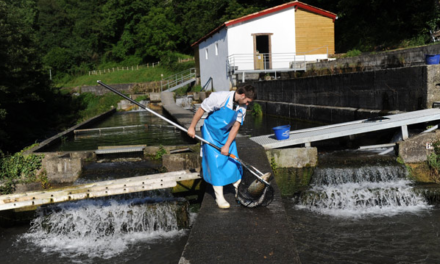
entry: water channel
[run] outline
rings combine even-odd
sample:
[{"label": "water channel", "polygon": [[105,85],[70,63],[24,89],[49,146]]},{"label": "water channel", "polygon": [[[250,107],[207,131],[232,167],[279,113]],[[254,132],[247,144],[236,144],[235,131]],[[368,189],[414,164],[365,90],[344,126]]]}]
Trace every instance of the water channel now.
[{"label": "water channel", "polygon": [[[440,245],[440,210],[438,206],[428,204],[424,197],[414,192],[415,184],[407,179],[407,171],[404,166],[393,161],[358,166],[324,165],[317,168],[313,176],[311,189],[300,196],[292,199],[284,199],[285,207],[291,220],[291,225],[302,263],[439,263],[440,255],[438,249]],[[334,156],[343,155],[346,160],[353,159],[367,159],[375,153],[352,151],[345,151],[324,154]]]},{"label": "water channel", "polygon": [[[300,197],[284,199],[285,205],[302,263],[437,263],[440,258],[438,251],[440,244],[440,208],[430,205],[412,191],[412,182],[406,180],[406,170],[396,163],[361,165],[357,167],[331,165],[331,162],[316,169],[311,189]],[[177,263],[188,237],[189,229],[179,229],[176,225],[173,213],[165,202],[172,197],[171,193],[164,191],[134,194],[110,199],[101,199],[62,204],[53,208],[53,213],[48,217],[39,212],[37,217],[32,221],[31,226],[21,226],[10,228],[0,228],[0,263]],[[91,150],[104,145],[183,145],[196,143],[160,119],[144,111],[116,114],[94,127],[95,128],[141,125],[149,125],[124,131],[92,132],[64,140],[56,151],[77,150]],[[143,171],[143,167],[155,167],[145,161],[135,162],[128,161],[117,164],[111,163],[91,164],[81,182],[87,182],[148,174],[148,169]],[[274,133],[270,129],[276,126],[290,124],[292,130],[317,126],[310,123],[275,117],[254,118],[249,114],[239,133],[246,136],[255,136]],[[378,153],[352,151],[328,152],[319,154],[328,157],[341,155],[358,160]],[[153,201],[162,201],[153,214],[146,205]],[[196,219],[196,213],[191,213],[191,220]]]}]

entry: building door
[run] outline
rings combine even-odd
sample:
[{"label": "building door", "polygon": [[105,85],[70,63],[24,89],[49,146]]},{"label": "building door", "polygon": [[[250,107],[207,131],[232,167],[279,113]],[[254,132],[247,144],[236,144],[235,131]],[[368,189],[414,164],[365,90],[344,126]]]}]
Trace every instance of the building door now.
[{"label": "building door", "polygon": [[258,34],[253,34],[254,40],[254,69],[256,70],[260,70],[271,69],[272,64],[271,57],[271,33],[262,33]]}]

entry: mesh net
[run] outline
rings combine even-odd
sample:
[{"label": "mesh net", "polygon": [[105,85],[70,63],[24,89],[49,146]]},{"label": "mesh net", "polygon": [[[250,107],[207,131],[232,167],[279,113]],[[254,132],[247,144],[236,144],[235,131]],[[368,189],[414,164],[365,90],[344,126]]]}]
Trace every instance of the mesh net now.
[{"label": "mesh net", "polygon": [[[238,187],[237,201],[242,205],[246,207],[252,208],[262,206],[266,206],[270,204],[273,200],[274,194],[274,190],[271,185],[267,185],[260,181],[254,176],[247,173],[245,173],[239,186]],[[269,184],[273,177],[270,175],[267,180]]]}]

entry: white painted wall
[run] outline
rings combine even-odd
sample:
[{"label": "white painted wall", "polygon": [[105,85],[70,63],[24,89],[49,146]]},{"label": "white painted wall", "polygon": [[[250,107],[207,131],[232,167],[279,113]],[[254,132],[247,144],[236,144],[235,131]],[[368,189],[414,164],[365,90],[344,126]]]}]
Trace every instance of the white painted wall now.
[{"label": "white painted wall", "polygon": [[[202,87],[209,79],[210,77],[214,78],[212,84],[215,91],[229,91],[231,87],[228,74],[227,76],[227,67],[226,63],[228,54],[228,47],[227,42],[228,40],[226,32],[227,32],[226,28],[220,29],[220,31],[199,44],[200,75]],[[218,54],[216,54],[216,43],[218,48]],[[208,58],[206,58],[206,50],[208,54]],[[208,86],[207,88],[208,90],[212,87]]]},{"label": "white painted wall", "polygon": [[[292,7],[265,16],[228,27],[228,37],[229,41],[228,45],[229,55],[233,55],[237,58],[236,62],[239,67],[239,70],[254,70],[253,57],[253,36],[250,34],[265,33],[274,33],[271,37],[272,52],[273,56],[272,63],[272,68],[288,68],[289,66],[288,62],[285,58],[283,62],[281,53],[290,53],[290,57],[296,52],[295,37],[295,9]],[[247,56],[240,55],[238,54],[247,54]]]},{"label": "white painted wall", "polygon": [[[199,44],[200,74],[202,87],[212,76],[214,91],[228,91],[232,86],[232,79],[228,76],[227,61],[228,57],[235,59],[231,62],[233,66],[238,66],[238,70],[254,70],[253,42],[253,38],[252,34],[265,33],[271,33],[272,69],[288,69],[292,61],[315,61],[319,59],[327,59],[327,54],[303,55],[295,55],[296,51],[295,30],[295,8],[291,7],[265,16],[238,24],[223,28],[220,31]],[[218,56],[216,53],[216,43],[218,46]],[[208,59],[206,59],[206,51],[207,49]]]}]

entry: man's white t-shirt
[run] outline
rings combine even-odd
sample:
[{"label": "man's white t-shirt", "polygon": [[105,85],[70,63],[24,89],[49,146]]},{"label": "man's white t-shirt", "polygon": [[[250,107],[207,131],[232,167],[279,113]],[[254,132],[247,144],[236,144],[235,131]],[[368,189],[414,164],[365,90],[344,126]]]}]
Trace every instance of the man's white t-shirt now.
[{"label": "man's white t-shirt", "polygon": [[237,119],[235,120],[241,124],[245,117],[246,113],[247,106],[245,105],[241,106],[237,105],[235,109],[233,109],[234,96],[235,92],[233,91],[225,91],[223,92],[217,92],[211,93],[209,97],[207,98],[202,102],[201,107],[205,112],[209,113],[217,110],[224,106],[229,97],[229,99],[227,107],[232,110],[237,111],[242,108],[242,111],[238,112]]}]

